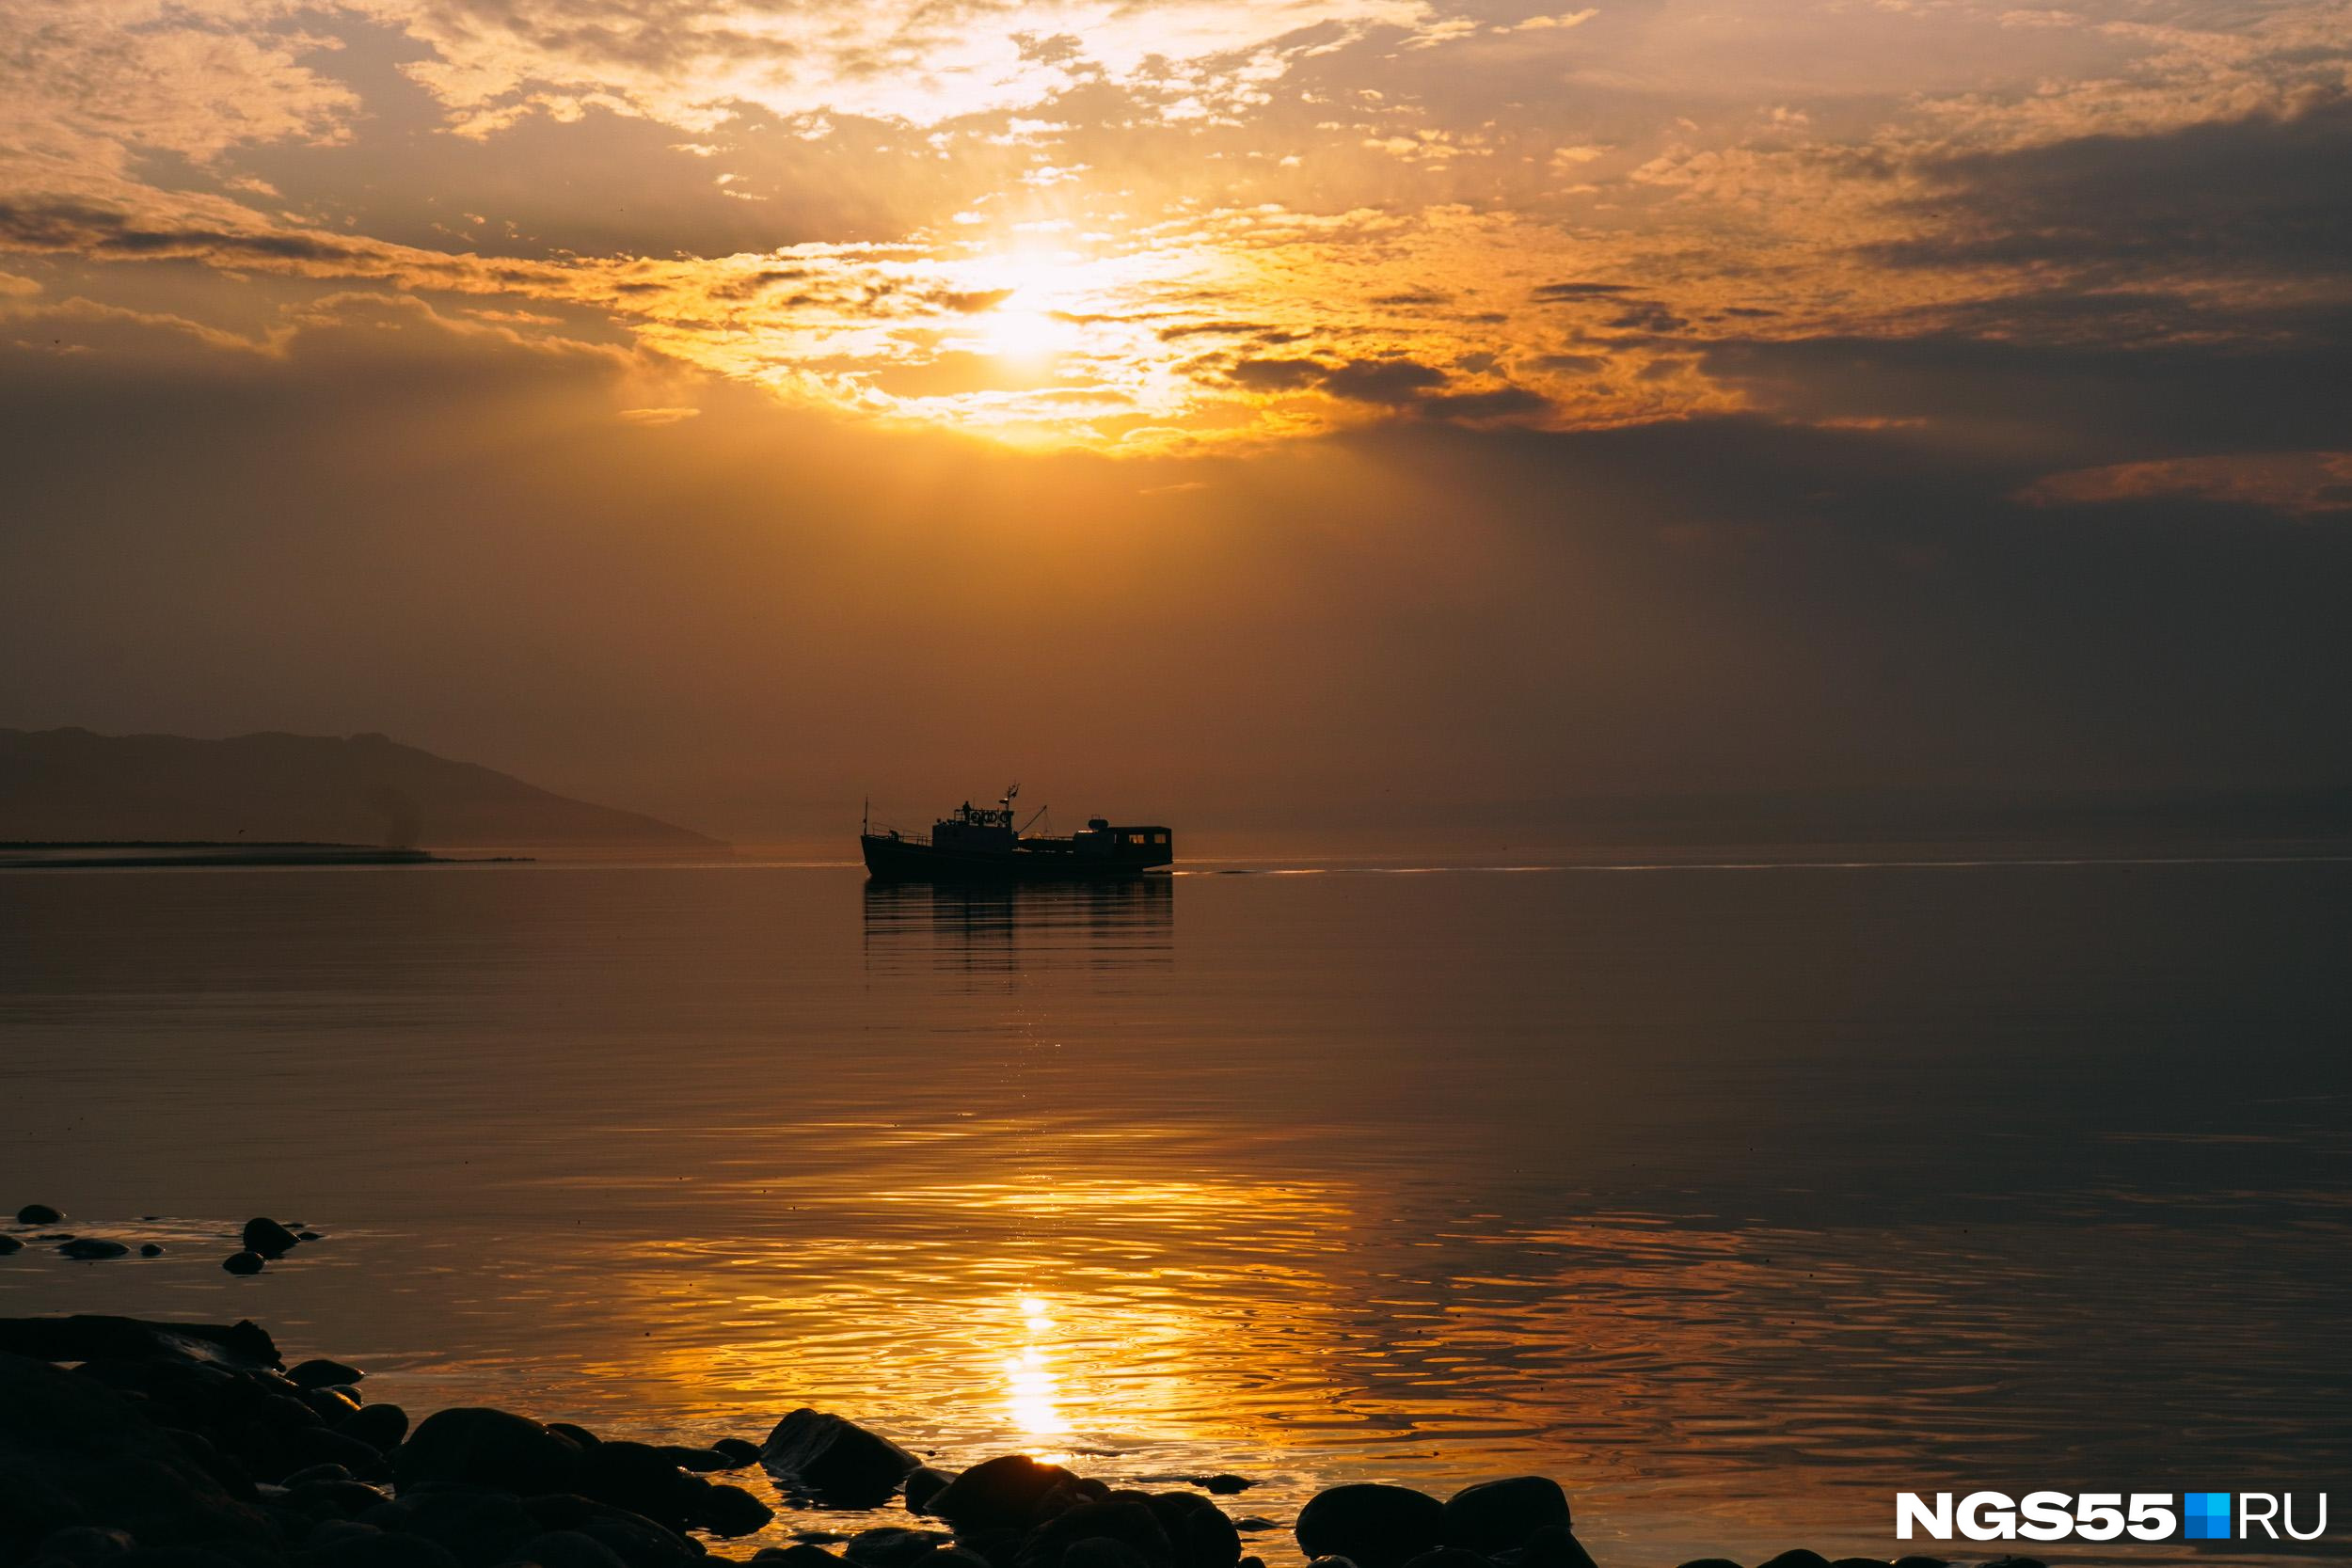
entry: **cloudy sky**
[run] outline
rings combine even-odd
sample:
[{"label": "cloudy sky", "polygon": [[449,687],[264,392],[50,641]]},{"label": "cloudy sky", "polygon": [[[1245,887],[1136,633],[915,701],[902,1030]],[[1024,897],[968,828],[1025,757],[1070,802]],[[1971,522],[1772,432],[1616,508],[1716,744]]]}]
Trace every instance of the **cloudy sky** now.
[{"label": "cloudy sky", "polygon": [[1899,785],[2278,784],[2352,779],[2341,689],[2352,643],[2352,10],[2338,3],[1633,0],[1551,10],[1511,0],[0,0],[0,724],[189,732],[373,730],[736,834],[797,825],[868,790],[915,806],[1023,775],[1079,800],[1241,816],[1279,801],[1385,800],[1407,810],[1601,793]]}]

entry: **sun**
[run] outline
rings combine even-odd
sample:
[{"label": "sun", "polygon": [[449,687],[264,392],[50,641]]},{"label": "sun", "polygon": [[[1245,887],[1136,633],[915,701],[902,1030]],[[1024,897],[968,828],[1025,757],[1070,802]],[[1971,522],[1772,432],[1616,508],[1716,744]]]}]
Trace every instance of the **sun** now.
[{"label": "sun", "polygon": [[976,316],[975,329],[981,351],[1001,358],[1032,363],[1047,362],[1081,345],[1084,338],[1082,309],[1089,289],[1083,259],[1060,251],[1021,251],[977,258],[966,272],[978,291],[1002,296]]}]

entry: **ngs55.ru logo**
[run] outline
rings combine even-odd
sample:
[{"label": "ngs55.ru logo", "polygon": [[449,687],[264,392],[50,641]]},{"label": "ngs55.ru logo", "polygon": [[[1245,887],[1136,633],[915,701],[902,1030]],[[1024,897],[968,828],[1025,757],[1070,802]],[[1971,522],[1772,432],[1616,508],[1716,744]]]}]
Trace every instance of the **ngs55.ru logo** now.
[{"label": "ngs55.ru logo", "polygon": [[2000,1492],[1981,1491],[1962,1495],[1934,1493],[1932,1502],[1915,1492],[1896,1494],[1896,1533],[1899,1539],[1913,1540],[1916,1530],[1935,1540],[2003,1541],[2020,1539],[2039,1542],[2134,1540],[2144,1541],[2315,1540],[2328,1529],[2328,1496],[2253,1492],[2126,1493],[2035,1491],[2016,1499]]}]

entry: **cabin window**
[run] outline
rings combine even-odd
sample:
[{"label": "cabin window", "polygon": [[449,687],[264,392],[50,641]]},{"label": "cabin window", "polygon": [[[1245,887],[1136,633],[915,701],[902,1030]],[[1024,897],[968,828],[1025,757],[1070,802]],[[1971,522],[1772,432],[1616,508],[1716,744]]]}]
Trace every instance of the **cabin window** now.
[{"label": "cabin window", "polygon": [[1168,835],[1163,832],[1151,835],[1151,842],[1155,845],[1166,845],[1168,841]]}]

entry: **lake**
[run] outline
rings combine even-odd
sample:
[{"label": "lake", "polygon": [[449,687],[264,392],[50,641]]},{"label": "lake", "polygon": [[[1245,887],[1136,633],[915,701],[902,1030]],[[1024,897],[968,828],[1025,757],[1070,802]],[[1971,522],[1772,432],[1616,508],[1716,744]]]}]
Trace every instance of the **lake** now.
[{"label": "lake", "polygon": [[[2324,858],[2115,863],[1882,850],[1667,864],[1200,866],[1138,885],[981,892],[873,887],[852,867],[760,863],[16,873],[0,880],[0,1205],[53,1202],[82,1233],[166,1243],[163,1259],[74,1265],[38,1247],[0,1261],[0,1312],[95,1311],[264,1323],[291,1354],[330,1354],[371,1370],[368,1393],[412,1408],[481,1402],[653,1438],[754,1437],[803,1402],[853,1416],[952,1465],[1016,1448],[1114,1479],[1235,1470],[1263,1483],[1232,1503],[1286,1525],[1302,1498],[1340,1479],[1397,1479],[1437,1490],[1528,1469],[1560,1478],[1602,1568],[1812,1548],[1890,1557],[1895,1490],[2323,1488],[2352,1468],[2352,1336],[2342,1303],[2352,1209],[2352,864]],[[264,1212],[329,1233],[257,1277],[221,1272],[238,1223]],[[1286,1534],[1257,1534],[1247,1549],[1295,1561]]]}]

